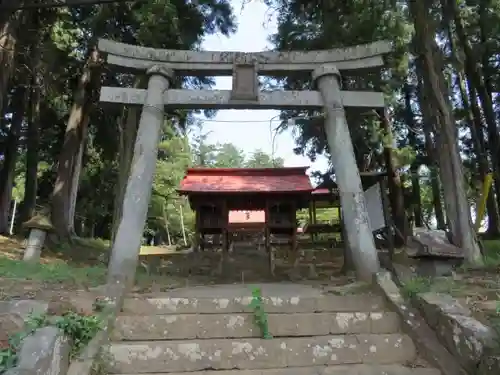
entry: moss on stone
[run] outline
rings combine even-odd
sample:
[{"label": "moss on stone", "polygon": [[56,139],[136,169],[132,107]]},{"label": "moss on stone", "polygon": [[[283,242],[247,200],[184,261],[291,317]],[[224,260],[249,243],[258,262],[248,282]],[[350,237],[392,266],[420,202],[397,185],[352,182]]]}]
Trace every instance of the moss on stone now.
[{"label": "moss on stone", "polygon": [[47,216],[41,215],[36,215],[21,225],[27,229],[36,229],[43,230],[49,232],[53,230],[54,228],[50,220]]}]

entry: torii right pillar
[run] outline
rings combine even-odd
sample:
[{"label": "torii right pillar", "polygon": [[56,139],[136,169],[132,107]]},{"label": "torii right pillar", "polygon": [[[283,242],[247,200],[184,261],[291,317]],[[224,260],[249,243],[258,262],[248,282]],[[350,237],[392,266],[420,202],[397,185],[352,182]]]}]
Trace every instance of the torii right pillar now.
[{"label": "torii right pillar", "polygon": [[379,271],[380,266],[370,223],[367,212],[364,194],[362,187],[361,180],[355,157],[354,151],[343,104],[341,100],[340,79],[340,73],[334,65],[326,64],[313,71],[313,79],[322,96],[326,116],[325,123],[325,129],[331,157],[331,161],[334,168],[341,202],[346,233],[357,275],[360,280],[371,282],[374,274]]}]

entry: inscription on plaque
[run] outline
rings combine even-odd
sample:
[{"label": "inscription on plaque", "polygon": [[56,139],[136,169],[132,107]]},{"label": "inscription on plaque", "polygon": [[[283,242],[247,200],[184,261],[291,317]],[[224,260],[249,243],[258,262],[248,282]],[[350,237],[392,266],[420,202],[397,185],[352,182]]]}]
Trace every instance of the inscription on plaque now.
[{"label": "inscription on plaque", "polygon": [[259,89],[257,66],[254,62],[253,64],[233,64],[233,77],[231,95],[231,100],[237,100],[258,101]]}]

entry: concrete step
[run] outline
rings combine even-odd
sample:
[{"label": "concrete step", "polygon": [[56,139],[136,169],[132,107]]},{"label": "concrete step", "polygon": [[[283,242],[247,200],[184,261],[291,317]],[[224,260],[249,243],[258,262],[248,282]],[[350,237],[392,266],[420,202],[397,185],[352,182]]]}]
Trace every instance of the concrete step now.
[{"label": "concrete step", "polygon": [[[217,371],[188,372],[176,373],[171,373],[168,375],[440,375],[439,371],[435,369],[425,368],[412,368],[399,365],[384,365],[380,366],[368,365],[350,365],[346,366],[316,367],[285,368],[281,369],[251,370],[239,370]],[[134,375],[132,374],[119,374],[122,375]],[[154,374],[157,375],[165,375],[163,374]]]},{"label": "concrete step", "polygon": [[[136,316],[132,315],[118,317],[115,323],[113,335],[113,340],[165,340],[223,338],[239,338],[260,337],[260,329],[254,324],[254,314],[243,313],[241,314],[181,314]],[[377,333],[397,333],[399,329],[399,319],[395,312],[358,312],[356,313],[346,312],[326,313],[268,314],[268,323],[271,334],[275,337],[335,335],[338,334]]]},{"label": "concrete step", "polygon": [[[172,297],[167,294],[160,294],[152,297],[143,297],[125,298],[123,309],[123,315],[152,315],[175,314],[200,314],[237,313],[252,312],[248,306],[252,300],[251,296],[222,298],[218,297]],[[312,296],[264,297],[263,302],[267,313],[301,313],[324,312],[349,312],[372,311],[377,312],[385,309],[382,297],[369,294],[358,294],[354,295],[326,295]]]},{"label": "concrete step", "polygon": [[161,341],[113,343],[110,347],[111,361],[110,373],[170,373],[208,370],[255,369],[267,369],[289,367],[299,367],[354,364],[401,364],[413,361],[416,357],[416,351],[410,337],[400,334],[359,334],[357,335],[320,336],[293,338],[279,338],[267,340],[251,338],[247,339],[218,339],[187,341]]}]

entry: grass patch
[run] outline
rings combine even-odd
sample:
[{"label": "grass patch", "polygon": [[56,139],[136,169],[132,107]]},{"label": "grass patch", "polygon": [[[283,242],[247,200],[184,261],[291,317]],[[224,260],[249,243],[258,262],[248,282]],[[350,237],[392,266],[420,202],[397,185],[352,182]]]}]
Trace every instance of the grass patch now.
[{"label": "grass patch", "polygon": [[106,276],[107,269],[103,266],[83,267],[74,267],[62,261],[57,261],[45,264],[30,263],[19,260],[15,260],[4,257],[0,257],[0,277],[5,278],[30,280],[39,282],[58,283],[84,284],[92,286],[96,286],[104,283]]},{"label": "grass patch", "polygon": [[430,292],[448,294],[454,296],[463,292],[466,286],[449,277],[437,278],[425,277],[417,276],[405,281],[402,287],[403,295],[407,298],[412,298],[421,293]]},{"label": "grass patch", "polygon": [[487,268],[495,268],[500,266],[500,240],[485,240],[482,241],[484,252],[484,266]]},{"label": "grass patch", "polygon": [[432,283],[432,279],[424,277],[417,276],[407,280],[402,286],[402,291],[403,295],[407,298],[414,298],[417,294],[427,292],[431,290]]},{"label": "grass patch", "polygon": [[460,266],[457,270],[462,272],[473,271],[480,271],[493,272],[497,270],[500,266],[500,240],[482,240],[481,242],[483,250],[483,264],[479,266],[477,265],[471,265],[466,262]]},{"label": "grass patch", "polygon": [[80,246],[93,248],[100,251],[108,251],[108,248],[109,250],[111,244],[109,240],[107,240],[99,238],[86,238],[76,237],[72,239],[76,244]]},{"label": "grass patch", "polygon": [[500,240],[482,240],[482,242],[485,252],[486,255],[493,255],[500,256]]}]

